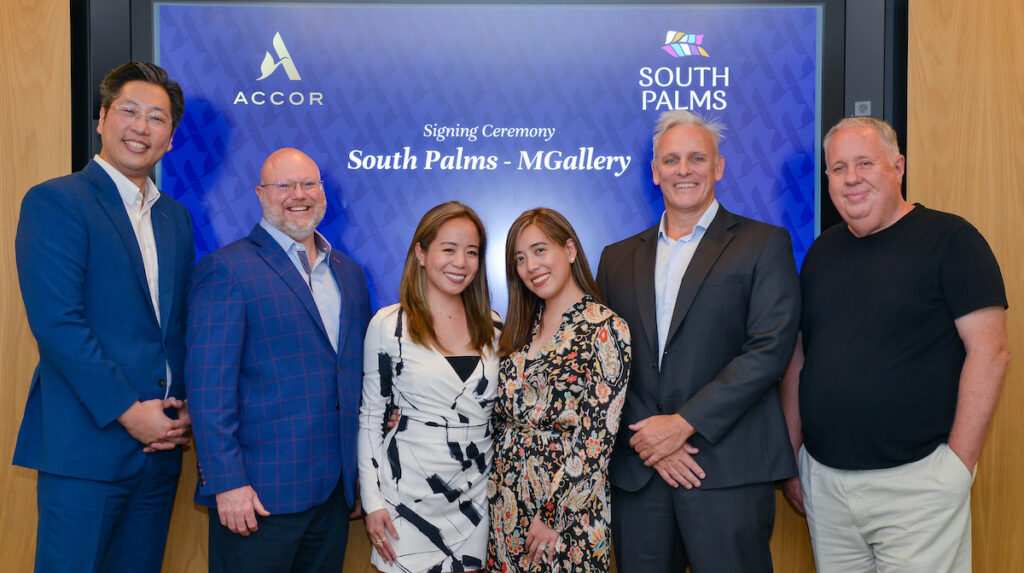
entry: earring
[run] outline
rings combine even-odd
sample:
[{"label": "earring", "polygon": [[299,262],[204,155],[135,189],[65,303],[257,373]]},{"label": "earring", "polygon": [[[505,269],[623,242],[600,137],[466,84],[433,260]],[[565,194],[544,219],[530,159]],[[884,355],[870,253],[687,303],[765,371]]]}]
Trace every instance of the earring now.
[{"label": "earring", "polygon": [[575,259],[573,258],[575,257],[570,257],[569,260],[570,264],[573,264]]}]

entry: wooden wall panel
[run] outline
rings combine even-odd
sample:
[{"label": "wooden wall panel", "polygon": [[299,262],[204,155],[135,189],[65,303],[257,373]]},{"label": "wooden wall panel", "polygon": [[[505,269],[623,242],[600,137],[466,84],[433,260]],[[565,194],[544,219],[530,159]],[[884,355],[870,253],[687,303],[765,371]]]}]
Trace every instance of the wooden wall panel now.
[{"label": "wooden wall panel", "polygon": [[[910,5],[908,188],[911,200],[965,216],[985,234],[1001,263],[1012,307],[1009,313],[1011,344],[1024,340],[1024,321],[1017,305],[1024,305],[1024,191],[1017,188],[1024,175],[1024,157],[1016,139],[1024,134],[1024,74],[1019,63],[1024,60],[1024,45],[1017,36],[1024,27],[1024,4],[1016,0],[989,0],[982,8],[964,0],[913,0]],[[0,277],[0,475],[0,548],[5,570],[30,571],[34,549],[35,509],[35,473],[9,465],[35,358],[35,345],[28,330],[14,272],[13,239],[21,197],[32,184],[68,172],[70,152],[69,17],[66,0],[6,0],[0,3],[0,70],[5,81],[0,88]],[[1024,369],[1019,358],[1010,368],[1003,397],[983,455],[973,493],[975,572],[1015,571],[1024,560],[1024,511],[1024,457],[1019,436],[1024,432]],[[206,559],[206,514],[191,502],[195,481],[194,452],[189,452],[178,493],[164,570],[171,572],[203,572]],[[778,496],[776,530],[772,542],[777,572],[813,572],[805,525]],[[370,549],[360,522],[353,523],[345,569],[347,573],[372,572],[367,556]]]},{"label": "wooden wall panel", "polygon": [[776,518],[775,527],[771,541],[771,548],[774,568],[777,573],[800,573],[811,572],[815,570],[806,520],[794,512],[785,500],[780,489],[776,490]]},{"label": "wooden wall panel", "polygon": [[1024,43],[1020,40],[1024,24],[1024,4],[1018,0],[990,0],[981,4],[958,0],[915,0],[910,3],[908,98],[908,197],[913,201],[961,215],[973,223],[989,241],[1001,265],[1011,309],[1008,313],[1011,347],[1018,352],[1010,366],[997,412],[980,463],[972,497],[975,572],[1020,571],[1024,558],[1024,463],[1024,449],[1021,436],[1024,432],[1024,368],[1020,350],[1024,335],[1024,232],[1024,147],[1019,143],[1024,134]]},{"label": "wooden wall panel", "polygon": [[184,455],[181,475],[179,481],[162,569],[166,572],[186,573],[207,571],[208,558],[208,533],[206,508],[198,505],[193,502],[197,478],[196,458],[194,445],[190,445]]},{"label": "wooden wall panel", "polygon": [[36,359],[36,347],[28,327],[18,287],[13,244],[21,199],[29,187],[43,180],[67,173],[70,167],[70,87],[69,68],[70,22],[68,0],[4,0],[0,5],[0,128],[0,290],[0,553],[3,557],[1,568],[6,571],[32,571],[36,521],[35,498],[36,472],[10,466],[16,438]]}]

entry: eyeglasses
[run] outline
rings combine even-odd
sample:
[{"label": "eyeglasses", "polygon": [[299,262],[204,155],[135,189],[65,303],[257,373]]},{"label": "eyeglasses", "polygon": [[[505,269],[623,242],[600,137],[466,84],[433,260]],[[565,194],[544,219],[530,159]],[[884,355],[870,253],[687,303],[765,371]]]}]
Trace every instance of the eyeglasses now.
[{"label": "eyeglasses", "polygon": [[147,124],[151,129],[158,130],[166,130],[170,125],[170,121],[164,114],[157,112],[144,113],[134,105],[124,104],[113,108],[121,118],[129,122],[135,123],[141,115],[145,118]]},{"label": "eyeglasses", "polygon": [[317,181],[302,181],[288,182],[262,183],[257,186],[265,189],[270,188],[282,193],[286,193],[297,187],[307,192],[312,191],[317,188],[322,186],[323,180]]}]

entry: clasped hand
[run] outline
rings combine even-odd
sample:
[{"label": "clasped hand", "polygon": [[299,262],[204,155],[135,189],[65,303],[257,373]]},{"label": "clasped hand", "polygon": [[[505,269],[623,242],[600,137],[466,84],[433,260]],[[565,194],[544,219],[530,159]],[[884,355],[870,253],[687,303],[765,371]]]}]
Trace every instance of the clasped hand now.
[{"label": "clasped hand", "polygon": [[[164,399],[152,399],[134,403],[117,418],[133,438],[145,445],[144,452],[149,453],[164,450],[170,450],[180,445],[187,445],[191,438],[191,419],[189,414],[187,401],[171,397]],[[165,410],[173,408],[178,412],[177,420],[166,415]]]},{"label": "clasped hand", "polygon": [[700,451],[686,440],[695,433],[695,429],[678,414],[651,416],[629,426],[635,433],[631,438],[629,444],[649,468],[653,467],[666,482],[674,488],[681,485],[686,489],[701,486],[700,480],[707,476],[693,457]]}]

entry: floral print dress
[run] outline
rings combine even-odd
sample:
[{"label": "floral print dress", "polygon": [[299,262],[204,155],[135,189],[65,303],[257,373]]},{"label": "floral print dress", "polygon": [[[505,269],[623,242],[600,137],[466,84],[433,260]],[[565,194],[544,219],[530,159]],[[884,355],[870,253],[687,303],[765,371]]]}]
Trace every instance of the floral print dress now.
[{"label": "floral print dress", "polygon": [[[611,550],[608,466],[618,427],[630,369],[630,336],[626,322],[588,295],[567,310],[554,337],[543,346],[534,360],[527,360],[528,345],[501,361],[495,412],[496,430],[494,463],[487,487],[491,523],[487,562],[488,571],[517,572],[530,570],[526,541],[529,526],[536,515],[560,534],[553,563],[541,563],[532,570],[558,572],[609,571]],[[537,335],[540,320],[534,320],[533,336]]]}]

